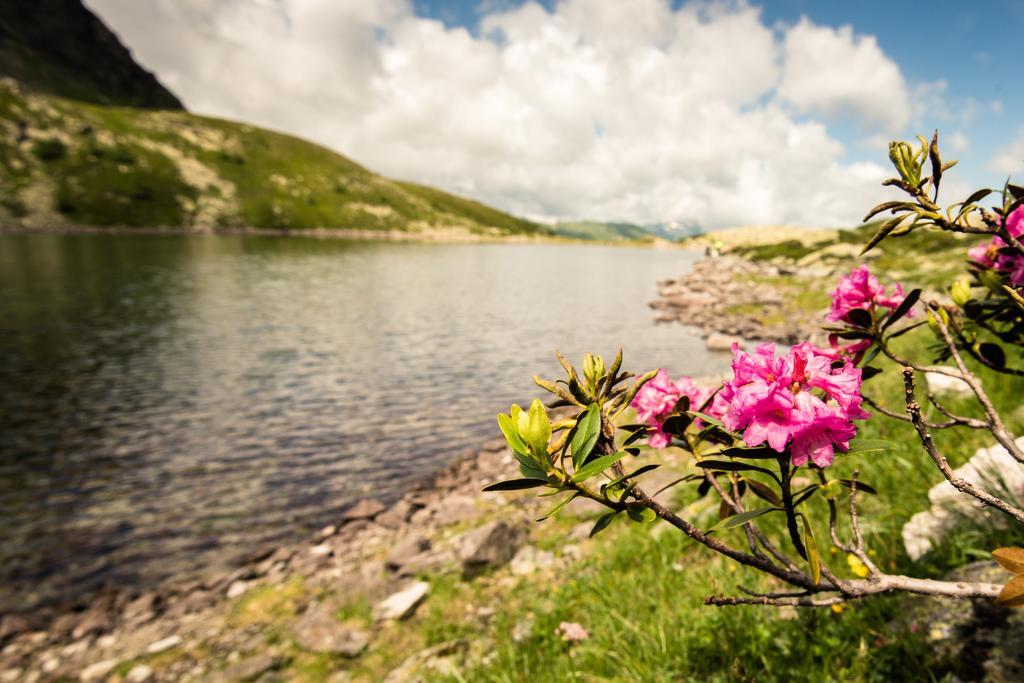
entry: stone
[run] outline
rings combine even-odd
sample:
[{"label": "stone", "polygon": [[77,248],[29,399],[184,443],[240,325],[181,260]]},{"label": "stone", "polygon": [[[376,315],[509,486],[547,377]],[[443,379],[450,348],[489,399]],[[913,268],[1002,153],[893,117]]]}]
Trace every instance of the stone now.
[{"label": "stone", "polygon": [[501,566],[510,561],[521,544],[523,535],[519,530],[500,520],[496,520],[488,523],[463,535],[458,541],[458,556],[462,564],[463,574],[467,576],[473,576],[487,569]]},{"label": "stone", "polygon": [[397,529],[406,524],[413,511],[412,505],[404,499],[399,501],[376,517],[375,522],[384,527],[390,529]]},{"label": "stone", "polygon": [[125,675],[124,683],[147,683],[153,679],[154,672],[151,667],[145,664],[139,664],[130,669],[126,676]]},{"label": "stone", "polygon": [[182,638],[176,634],[151,643],[146,648],[146,652],[149,654],[157,654],[171,649],[181,644]]},{"label": "stone", "polygon": [[79,677],[83,683],[90,683],[94,681],[99,681],[105,679],[118,664],[117,660],[109,659],[94,663],[82,670]]},{"label": "stone", "polygon": [[397,570],[398,576],[407,577],[425,573],[437,573],[450,571],[460,564],[453,550],[449,548],[440,548],[425,551],[410,558]]},{"label": "stone", "polygon": [[364,630],[355,627],[350,623],[340,623],[334,616],[335,609],[330,604],[322,604],[312,608],[300,617],[291,630],[292,635],[298,645],[311,652],[336,654],[351,658],[359,656],[369,645],[369,634]]},{"label": "stone", "polygon": [[316,536],[317,540],[323,540],[329,538],[337,533],[337,525],[328,525],[319,531]]},{"label": "stone", "polygon": [[251,681],[257,679],[265,673],[277,668],[281,662],[279,658],[266,653],[260,653],[247,658],[239,662],[225,671],[225,679],[231,681]]},{"label": "stone", "polygon": [[155,617],[157,601],[157,597],[155,593],[145,593],[125,605],[122,614],[122,619],[129,624],[139,624],[147,622]]},{"label": "stone", "polygon": [[[977,681],[983,680],[995,683],[1008,683],[1024,680],[1024,611],[997,606],[991,599],[953,600],[935,597],[907,598],[907,608],[900,611],[908,629],[923,632],[929,643],[929,668],[944,680]],[[1005,583],[1010,575],[993,561],[982,561],[965,565],[944,578],[953,581]]]},{"label": "stone", "polygon": [[712,333],[706,338],[705,343],[706,348],[711,351],[730,351],[733,343],[738,343],[741,349],[744,347],[742,341],[733,336],[726,335],[718,333]]},{"label": "stone", "polygon": [[403,538],[394,544],[386,559],[385,564],[386,568],[392,571],[397,571],[415,557],[420,554],[430,549],[431,545],[429,540],[424,536],[417,534],[413,534]]},{"label": "stone", "polygon": [[375,618],[380,621],[391,620],[402,620],[412,615],[428,593],[430,587],[427,582],[418,581],[411,584],[402,590],[391,595],[376,605],[373,610]]},{"label": "stone", "polygon": [[452,656],[465,651],[467,646],[466,642],[462,640],[452,640],[435,645],[407,657],[397,668],[392,670],[384,679],[384,683],[410,683],[424,679],[417,674],[430,672],[434,673],[433,679],[438,674],[445,678],[456,678],[457,671]]},{"label": "stone", "polygon": [[310,547],[310,553],[315,556],[320,556],[322,557],[329,556],[333,553],[333,549],[328,545],[324,544],[321,544]]},{"label": "stone", "polygon": [[226,597],[229,599],[235,599],[245,594],[251,587],[251,583],[247,581],[236,580],[227,588]]},{"label": "stone", "polygon": [[88,610],[82,614],[80,619],[72,631],[71,634],[74,639],[81,639],[90,634],[102,632],[109,630],[111,623],[109,612],[109,601],[100,599],[92,604]]},{"label": "stone", "polygon": [[31,625],[29,621],[25,616],[16,614],[5,614],[0,620],[0,643],[14,636],[31,630]]},{"label": "stone", "polygon": [[553,553],[543,550],[538,549],[532,546],[527,545],[520,548],[510,562],[510,570],[514,575],[523,576],[531,574],[541,569],[549,567],[554,563],[555,559]]},{"label": "stone", "polygon": [[481,513],[475,502],[474,498],[464,495],[452,494],[444,497],[439,503],[435,505],[434,516],[440,526],[447,526],[469,521],[478,517]]},{"label": "stone", "polygon": [[342,520],[346,522],[351,522],[359,520],[371,520],[386,509],[379,501],[372,499],[363,499],[347,510],[342,515]]},{"label": "stone", "polygon": [[[942,393],[968,397],[973,395],[973,391],[967,383],[960,379],[935,372],[926,372],[925,377],[928,388],[931,392],[938,394]],[[949,367],[945,369],[957,372],[956,368]]]}]

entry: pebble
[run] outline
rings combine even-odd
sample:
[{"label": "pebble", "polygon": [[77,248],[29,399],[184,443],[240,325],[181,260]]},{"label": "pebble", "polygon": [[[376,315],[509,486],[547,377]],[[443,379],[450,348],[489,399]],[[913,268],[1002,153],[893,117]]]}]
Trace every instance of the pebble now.
[{"label": "pebble", "polygon": [[147,683],[153,679],[153,671],[151,667],[145,664],[140,664],[135,666],[129,671],[124,680],[125,683]]},{"label": "pebble", "polygon": [[89,683],[93,681],[98,681],[104,679],[117,665],[117,660],[109,659],[97,662],[83,669],[79,676],[82,683]]},{"label": "pebble", "polygon": [[399,620],[407,618],[413,614],[418,606],[424,599],[429,591],[430,585],[426,582],[419,581],[411,584],[402,590],[393,594],[376,605],[373,610],[375,618],[381,621],[388,620]]},{"label": "pebble", "polygon": [[146,647],[146,652],[150,654],[155,654],[163,652],[178,646],[183,641],[179,635],[173,635],[154,642]]}]

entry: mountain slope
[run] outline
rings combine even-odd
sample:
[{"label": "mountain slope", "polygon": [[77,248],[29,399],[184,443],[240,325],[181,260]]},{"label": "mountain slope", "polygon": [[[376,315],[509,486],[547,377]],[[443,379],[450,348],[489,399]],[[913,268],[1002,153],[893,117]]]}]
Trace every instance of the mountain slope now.
[{"label": "mountain slope", "polygon": [[327,149],[301,139],[237,123],[193,115],[183,111],[161,111],[95,105],[32,92],[10,79],[0,79],[0,224],[45,228],[74,225],[150,227],[181,227],[200,230],[231,227],[280,228],[335,228],[426,233],[438,231],[487,235],[548,234],[547,229],[475,202],[430,188],[386,179]]},{"label": "mountain slope", "polygon": [[135,62],[129,51],[103,23],[78,0],[3,0],[0,4],[0,75],[11,77],[39,91],[95,103],[166,109],[182,109],[180,101],[151,74]]},{"label": "mountain slope", "polygon": [[655,236],[640,226],[626,223],[615,223],[595,221],[561,221],[551,227],[556,234],[575,239],[609,241],[648,241],[653,240]]}]

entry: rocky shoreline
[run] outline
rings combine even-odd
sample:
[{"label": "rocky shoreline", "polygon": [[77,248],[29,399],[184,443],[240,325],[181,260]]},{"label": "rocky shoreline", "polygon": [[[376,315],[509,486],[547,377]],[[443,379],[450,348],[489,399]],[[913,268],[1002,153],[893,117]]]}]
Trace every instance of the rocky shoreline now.
[{"label": "rocky shoreline", "polygon": [[710,350],[728,350],[733,340],[772,341],[785,344],[795,344],[808,339],[822,341],[821,323],[823,312],[800,312],[794,315],[793,311],[785,307],[785,295],[770,284],[772,279],[794,275],[794,271],[771,263],[751,261],[740,257],[723,255],[707,257],[697,262],[688,273],[678,278],[658,281],[659,297],[650,303],[656,323],[677,322],[700,330]]},{"label": "rocky shoreline", "polygon": [[[535,496],[480,492],[485,484],[518,476],[517,464],[501,438],[465,455],[388,507],[370,498],[359,502],[332,524],[300,542],[259,553],[235,570],[186,579],[144,593],[129,590],[99,594],[84,609],[48,618],[12,613],[0,617],[0,682],[68,680],[97,681],[216,680],[252,680],[287,663],[288,653],[267,646],[258,632],[231,627],[229,615],[250,596],[268,589],[287,589],[289,582],[302,581],[307,587],[294,610],[301,615],[288,629],[294,642],[306,651],[344,658],[358,656],[388,629],[388,623],[408,618],[430,594],[430,584],[417,576],[448,573],[469,580],[499,580],[487,572],[499,568],[514,576],[554,570],[578,558],[583,549],[556,554],[530,545],[530,534],[541,503]],[[373,604],[373,624],[345,625],[335,621],[339,597],[357,595]],[[412,680],[413,672],[444,655],[420,652],[397,668],[391,681]],[[581,522],[576,541],[585,541],[591,523]],[[157,665],[168,651],[176,654],[171,664]],[[348,680],[343,672],[332,680]]]}]

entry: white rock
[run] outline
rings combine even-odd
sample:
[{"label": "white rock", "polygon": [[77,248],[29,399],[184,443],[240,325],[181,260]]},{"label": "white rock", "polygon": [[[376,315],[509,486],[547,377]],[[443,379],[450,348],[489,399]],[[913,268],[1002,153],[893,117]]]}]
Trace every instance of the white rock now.
[{"label": "white rock", "polygon": [[551,552],[538,549],[532,546],[522,546],[510,562],[510,569],[513,574],[519,576],[524,576],[550,566],[554,563],[554,556]]},{"label": "white rock", "polygon": [[104,679],[114,668],[118,664],[117,660],[111,659],[94,663],[80,672],[80,680],[87,683]]},{"label": "white rock", "polygon": [[333,549],[328,545],[324,544],[320,544],[314,546],[310,548],[310,553],[315,556],[321,557],[330,555],[333,553]]},{"label": "white rock", "polygon": [[[902,534],[905,548],[910,558],[916,560],[931,550],[944,534],[955,526],[958,515],[981,519],[993,513],[978,501],[954,488],[948,481],[944,480],[929,490],[928,495],[931,506],[928,510],[916,513],[903,527]],[[969,461],[953,472],[982,489],[1019,506],[1024,498],[1024,466],[1011,456],[1002,446],[996,445],[988,448],[979,449]],[[1016,441],[1024,449],[1024,436]]]},{"label": "white rock", "polygon": [[156,654],[166,651],[179,645],[183,641],[179,635],[173,635],[166,638],[153,642],[146,648],[146,652],[150,654]]},{"label": "white rock", "polygon": [[374,609],[374,617],[379,620],[405,619],[411,615],[426,596],[429,591],[429,583],[420,581],[411,584],[401,591],[393,594],[376,605]]},{"label": "white rock", "polygon": [[236,580],[229,586],[226,594],[229,599],[233,599],[239,597],[249,591],[251,587],[250,581]]},{"label": "white rock", "polygon": [[[928,388],[931,392],[938,394],[940,393],[960,395],[961,396],[971,396],[973,393],[969,385],[961,379],[934,372],[926,372],[925,377]],[[956,372],[956,368],[949,367],[948,369]]]},{"label": "white rock", "polygon": [[707,349],[713,351],[730,351],[733,343],[737,343],[741,349],[744,347],[743,342],[735,337],[718,333],[712,333],[706,338],[705,343]]},{"label": "white rock", "polygon": [[125,683],[148,683],[153,677],[153,669],[149,666],[144,664],[140,664],[133,667],[128,673],[124,679]]}]

